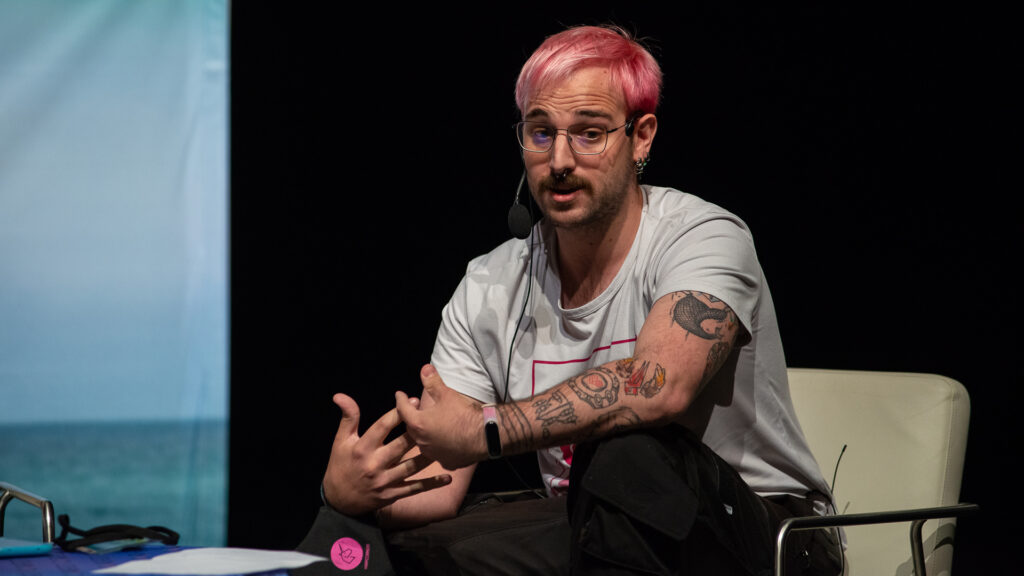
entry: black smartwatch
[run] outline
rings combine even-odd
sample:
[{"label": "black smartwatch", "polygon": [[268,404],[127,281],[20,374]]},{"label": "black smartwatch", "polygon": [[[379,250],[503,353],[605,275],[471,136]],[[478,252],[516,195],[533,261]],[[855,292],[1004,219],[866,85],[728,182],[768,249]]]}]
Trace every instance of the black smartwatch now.
[{"label": "black smartwatch", "polygon": [[501,443],[500,439],[497,419],[496,404],[483,404],[484,430],[488,452],[490,458],[495,459],[500,458],[502,454]]}]

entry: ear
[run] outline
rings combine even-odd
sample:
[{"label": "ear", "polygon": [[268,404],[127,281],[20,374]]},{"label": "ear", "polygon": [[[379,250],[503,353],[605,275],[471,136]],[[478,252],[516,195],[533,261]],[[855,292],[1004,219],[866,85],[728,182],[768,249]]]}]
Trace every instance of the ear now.
[{"label": "ear", "polygon": [[634,123],[633,145],[634,145],[633,157],[634,161],[646,159],[649,156],[654,137],[657,130],[657,119],[655,115],[648,113],[637,119]]}]

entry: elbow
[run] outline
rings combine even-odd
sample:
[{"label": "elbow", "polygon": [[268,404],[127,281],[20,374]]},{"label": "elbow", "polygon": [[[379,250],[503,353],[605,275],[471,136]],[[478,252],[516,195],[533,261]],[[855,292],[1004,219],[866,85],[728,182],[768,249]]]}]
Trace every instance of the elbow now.
[{"label": "elbow", "polygon": [[698,392],[697,388],[680,385],[665,386],[660,394],[651,398],[649,404],[649,421],[656,425],[662,425],[679,420],[690,408],[693,404]]},{"label": "elbow", "polygon": [[663,405],[660,416],[658,419],[660,423],[667,423],[679,420],[689,409],[692,404],[693,395],[682,393],[678,393],[666,399]]},{"label": "elbow", "polygon": [[443,495],[444,497],[438,501],[435,511],[432,515],[431,521],[447,520],[456,517],[461,507],[463,499],[452,493],[456,491],[449,491]]}]

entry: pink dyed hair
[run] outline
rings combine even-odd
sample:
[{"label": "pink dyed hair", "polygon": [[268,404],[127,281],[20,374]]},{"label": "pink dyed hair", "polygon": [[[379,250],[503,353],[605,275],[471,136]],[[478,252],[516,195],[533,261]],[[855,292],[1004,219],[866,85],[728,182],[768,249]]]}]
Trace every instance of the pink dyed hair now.
[{"label": "pink dyed hair", "polygon": [[630,115],[654,112],[659,102],[662,83],[662,74],[658,63],[650,53],[626,31],[618,27],[579,26],[571,28],[549,37],[541,44],[523,66],[515,88],[515,100],[521,114],[525,114],[528,101],[548,84],[565,80],[578,70],[588,66],[608,66],[612,81],[622,87],[627,110]]}]

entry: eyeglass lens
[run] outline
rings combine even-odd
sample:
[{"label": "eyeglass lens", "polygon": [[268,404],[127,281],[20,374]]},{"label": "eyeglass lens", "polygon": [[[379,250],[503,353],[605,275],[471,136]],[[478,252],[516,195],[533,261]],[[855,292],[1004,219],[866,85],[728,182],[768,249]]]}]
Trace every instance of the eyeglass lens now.
[{"label": "eyeglass lens", "polygon": [[608,130],[602,127],[582,124],[571,126],[566,129],[558,129],[549,124],[529,121],[517,123],[517,135],[522,146],[526,151],[543,152],[550,150],[559,131],[565,132],[570,146],[573,151],[582,154],[600,154],[606,146]]}]

